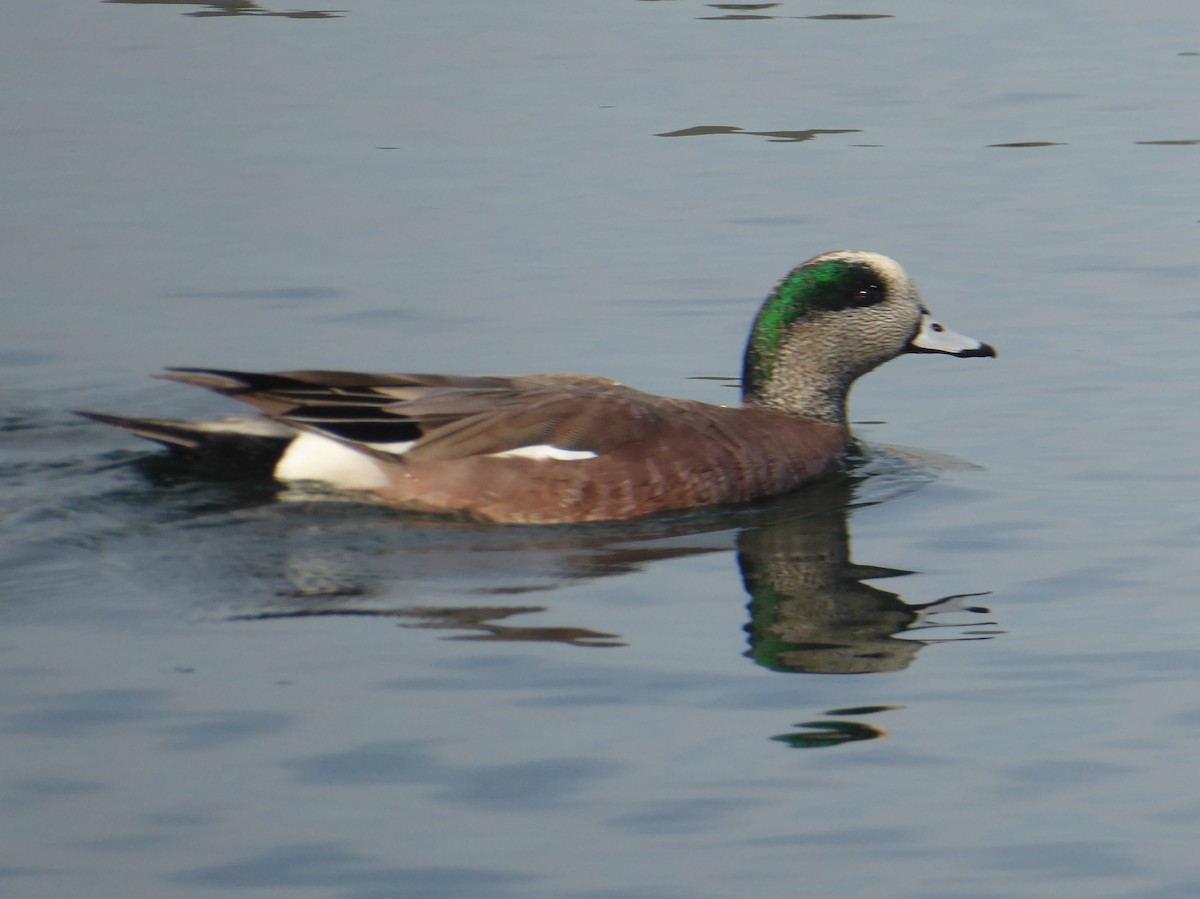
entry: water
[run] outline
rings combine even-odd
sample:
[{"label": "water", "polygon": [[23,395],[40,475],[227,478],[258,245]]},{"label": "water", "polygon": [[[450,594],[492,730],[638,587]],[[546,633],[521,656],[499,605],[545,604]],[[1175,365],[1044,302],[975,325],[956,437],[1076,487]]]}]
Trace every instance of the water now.
[{"label": "water", "polygon": [[[369,0],[339,9],[218,3],[11,4],[3,35],[0,384],[0,724],[3,734],[3,896],[543,897],[668,899],[785,893],[866,897],[1193,897],[1200,889],[1195,744],[1200,726],[1195,420],[1187,404],[1196,379],[1199,47],[1194,3],[1013,3],[974,9],[918,1],[841,9],[788,1],[758,10],[696,2],[392,4]],[[1000,349],[999,360],[899,359],[862,382],[851,405],[868,452],[847,478],[763,508],[692,513],[625,527],[511,529],[437,522],[364,506],[281,497],[269,486],[196,481],[133,441],[70,415],[74,408],[176,416],[231,412],[222,399],[143,377],[163,364],[605,374],[650,390],[726,403],[750,318],[770,284],[798,260],[843,245],[885,252],[903,262],[939,319]]]}]

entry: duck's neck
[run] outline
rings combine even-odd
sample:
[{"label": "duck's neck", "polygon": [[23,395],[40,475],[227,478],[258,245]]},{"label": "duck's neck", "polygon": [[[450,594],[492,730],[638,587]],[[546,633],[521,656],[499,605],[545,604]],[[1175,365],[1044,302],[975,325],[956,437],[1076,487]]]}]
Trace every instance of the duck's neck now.
[{"label": "duck's neck", "polygon": [[772,408],[797,417],[844,426],[847,420],[846,408],[849,390],[857,374],[852,360],[844,358],[846,348],[836,322],[812,311],[813,301],[828,285],[820,272],[807,271],[803,266],[792,271],[779,282],[760,308],[751,329],[744,356],[742,379],[742,400],[744,405]]},{"label": "duck's neck", "polygon": [[847,411],[848,397],[854,378],[850,375],[832,373],[827,365],[812,365],[811,354],[789,353],[782,349],[770,377],[765,379],[756,378],[748,365],[743,375],[743,404],[774,409],[796,417],[823,422],[843,427],[847,426]]},{"label": "duck's neck", "polygon": [[836,322],[826,317],[810,319],[793,325],[786,333],[773,338],[762,327],[762,313],[751,334],[744,359],[742,385],[744,405],[772,408],[794,416],[842,426],[846,426],[848,396],[855,379],[875,365],[858,358],[860,351],[847,340]]}]

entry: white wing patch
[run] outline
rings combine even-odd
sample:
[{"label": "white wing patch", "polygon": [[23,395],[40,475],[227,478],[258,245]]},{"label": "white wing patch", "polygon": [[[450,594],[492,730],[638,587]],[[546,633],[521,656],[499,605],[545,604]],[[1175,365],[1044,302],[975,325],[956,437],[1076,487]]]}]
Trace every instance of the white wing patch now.
[{"label": "white wing patch", "polygon": [[256,437],[286,437],[295,435],[297,431],[293,428],[262,416],[229,416],[224,418],[208,421],[192,421],[187,424],[196,431],[220,434],[233,433]]},{"label": "white wing patch", "polygon": [[281,481],[317,480],[342,489],[367,490],[385,486],[389,481],[379,461],[347,444],[310,432],[301,432],[289,446],[276,466],[274,476]]},{"label": "white wing patch", "polygon": [[415,444],[416,440],[387,443],[365,443],[364,445],[371,447],[373,449],[395,455],[402,455],[408,452]]},{"label": "white wing patch", "polygon": [[[275,478],[281,481],[321,481],[341,489],[368,490],[386,486],[389,481],[382,461],[358,450],[352,445],[311,432],[301,432],[291,443],[277,464],[274,473]],[[589,450],[570,450],[548,445],[533,445],[493,454],[491,458],[524,458],[542,461],[578,461],[596,458],[598,454]],[[381,443],[364,444],[371,448],[399,455],[409,450],[415,441],[385,444]]]},{"label": "white wing patch", "polygon": [[[563,449],[552,445],[531,445],[488,455],[493,458],[525,458],[540,460],[575,461],[596,458],[597,454],[588,450],[580,451]],[[418,442],[415,440],[401,442],[385,443],[368,443],[364,444],[373,449],[401,456],[408,452]]]},{"label": "white wing patch", "polygon": [[576,461],[596,458],[598,454],[589,450],[570,450],[557,447],[548,444],[527,446],[490,455],[494,458],[525,458],[537,460]]}]

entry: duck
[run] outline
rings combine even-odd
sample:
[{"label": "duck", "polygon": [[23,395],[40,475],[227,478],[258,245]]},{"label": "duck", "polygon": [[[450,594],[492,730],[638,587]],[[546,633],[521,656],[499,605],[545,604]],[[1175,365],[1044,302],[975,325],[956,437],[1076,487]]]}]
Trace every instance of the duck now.
[{"label": "duck", "polygon": [[212,390],[252,407],[258,414],[201,422],[126,417],[90,411],[79,414],[162,444],[174,453],[213,462],[237,473],[263,472],[286,485],[313,483],[336,493],[409,510],[508,524],[540,525],[632,520],[662,513],[758,501],[804,488],[842,468],[852,441],[846,407],[855,380],[901,354],[933,353],[962,358],[997,356],[993,346],[950,330],[932,317],[903,267],[886,255],[858,250],[838,250],[813,257],[789,271],[766,297],[752,323],[742,362],[740,405],[727,406],[649,394],[604,377],[566,374],[471,376],[432,374],[381,374],[328,370],[254,372],[184,367],[167,368],[156,377]]}]

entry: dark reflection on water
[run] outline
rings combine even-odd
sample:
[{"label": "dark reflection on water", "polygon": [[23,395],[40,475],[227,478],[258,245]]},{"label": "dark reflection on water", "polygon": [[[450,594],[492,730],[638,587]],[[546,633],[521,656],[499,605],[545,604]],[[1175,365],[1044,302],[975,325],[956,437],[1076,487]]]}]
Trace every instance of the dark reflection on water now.
[{"label": "dark reflection on water", "polygon": [[704,20],[769,20],[783,18],[836,21],[845,20],[869,20],[894,18],[894,16],[885,14],[826,14],[803,16],[782,16],[760,14],[763,11],[779,7],[781,3],[752,3],[748,4],[732,3],[711,3],[706,5],[716,9],[731,10],[727,14],[719,16],[702,16],[697,18]]},{"label": "dark reflection on water", "polygon": [[767,137],[772,142],[802,142],[809,141],[820,135],[862,133],[861,129],[817,129],[766,131],[748,131],[736,126],[714,125],[700,125],[674,131],[656,134],[661,137],[684,137],[735,134]]},{"label": "dark reflection on water", "polygon": [[401,609],[388,610],[366,609],[325,609],[270,612],[232,616],[231,620],[265,620],[287,618],[305,618],[325,616],[360,616],[399,619],[405,627],[466,632],[447,639],[477,641],[532,641],[562,643],[575,646],[613,647],[625,645],[618,635],[576,627],[521,627],[500,624],[496,621],[523,614],[534,614],[547,611],[545,606],[485,607],[431,607],[415,606]]},{"label": "dark reflection on water", "polygon": [[346,10],[309,10],[278,12],[269,10],[250,0],[101,0],[105,3],[116,4],[136,4],[198,6],[204,9],[183,14],[190,17],[240,16],[268,16],[304,19],[340,18]]},{"label": "dark reflection on water", "polygon": [[1018,142],[1001,143],[986,145],[990,148],[1039,148],[1057,146],[1065,146],[1066,144],[1057,142],[1043,141],[1022,141]]},{"label": "dark reflection on water", "polygon": [[878,739],[888,734],[884,729],[868,723],[826,720],[798,723],[794,726],[808,729],[803,731],[778,735],[770,738],[796,748],[815,748],[840,745],[850,742]]},{"label": "dark reflection on water", "polygon": [[[816,673],[876,673],[903,670],[929,641],[902,638],[897,635],[919,629],[946,626],[930,620],[932,613],[956,611],[982,612],[988,610],[965,606],[962,601],[979,593],[948,597],[918,606],[905,603],[898,594],[863,584],[864,579],[890,578],[913,573],[908,571],[856,565],[850,559],[846,506],[833,507],[813,516],[742,530],[738,536],[738,559],[746,590],[751,595],[748,656],[771,670]],[[986,639],[986,634],[960,639]]]},{"label": "dark reflection on water", "polygon": [[894,705],[879,705],[827,710],[825,714],[838,717],[829,719],[799,722],[793,726],[804,730],[777,735],[771,738],[792,748],[818,748],[842,745],[846,743],[879,739],[889,735],[885,728],[870,723],[843,720],[848,717],[859,717],[889,711],[903,710],[904,706]]},{"label": "dark reflection on water", "polygon": [[706,4],[712,8],[743,11],[759,11],[778,7],[783,4],[775,2],[773,3],[758,3],[752,4],[730,3],[712,3]]},{"label": "dark reflection on water", "polygon": [[841,21],[846,20],[864,20],[887,19],[894,18],[894,16],[885,14],[823,14],[821,15],[803,16],[798,18],[813,20]]},{"label": "dark reflection on water", "polygon": [[[920,604],[908,604],[898,594],[866,584],[866,580],[899,577],[913,572],[852,563],[847,518],[865,478],[861,474],[828,481],[803,493],[751,509],[695,513],[621,525],[532,528],[487,527],[443,520],[380,518],[373,535],[379,542],[370,548],[357,533],[353,550],[336,550],[336,532],[323,527],[310,553],[294,541],[279,573],[289,585],[247,601],[251,607],[226,616],[241,621],[338,616],[375,617],[396,620],[406,627],[465,632],[449,639],[489,641],[544,641],[591,647],[624,645],[623,636],[585,627],[501,623],[519,616],[549,612],[550,606],[537,604],[433,605],[396,598],[396,585],[406,580],[459,578],[472,571],[485,583],[456,590],[456,595],[523,595],[552,590],[564,583],[631,574],[653,562],[734,549],[749,601],[748,658],[773,671],[832,674],[894,672],[909,666],[923,646],[946,639],[987,639],[999,632],[966,628],[991,627],[993,622],[945,620],[955,613],[971,616],[989,612],[967,601],[981,593],[955,595]],[[419,525],[419,530],[393,530],[397,524]],[[948,637],[925,636],[948,628]],[[392,567],[404,557],[403,569]]]}]

